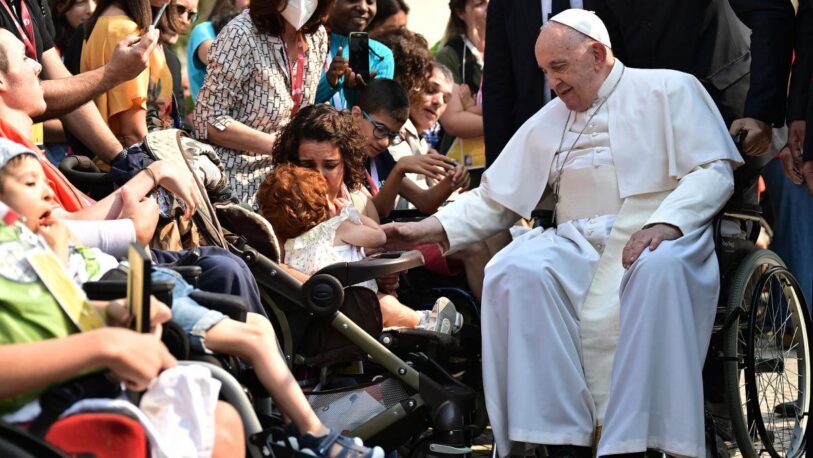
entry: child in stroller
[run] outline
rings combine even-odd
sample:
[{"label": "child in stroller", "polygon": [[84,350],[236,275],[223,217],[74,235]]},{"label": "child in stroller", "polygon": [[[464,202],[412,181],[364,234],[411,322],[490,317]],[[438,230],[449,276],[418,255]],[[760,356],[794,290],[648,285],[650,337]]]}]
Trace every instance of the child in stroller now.
[{"label": "child in stroller", "polygon": [[[319,172],[289,164],[280,164],[271,171],[261,185],[258,196],[261,214],[270,221],[277,235],[284,241],[284,261],[288,266],[310,275],[333,263],[358,261],[364,258],[364,249],[376,249],[382,247],[386,241],[386,236],[375,221],[359,213],[353,205],[348,202],[339,209],[328,197],[327,183]],[[462,327],[462,317],[448,299],[440,297],[431,311],[415,311],[397,302],[398,312],[388,314],[382,301],[382,313],[385,328],[394,326],[425,329],[447,334],[455,333]],[[375,281],[368,281],[360,285],[377,292]]]}]

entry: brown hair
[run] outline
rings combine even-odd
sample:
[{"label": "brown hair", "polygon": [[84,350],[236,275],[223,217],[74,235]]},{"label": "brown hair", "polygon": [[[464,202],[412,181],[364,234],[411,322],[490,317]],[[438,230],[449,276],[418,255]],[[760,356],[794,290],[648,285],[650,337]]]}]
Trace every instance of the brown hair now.
[{"label": "brown hair", "polygon": [[[84,28],[85,32],[84,35],[86,40],[90,37],[96,23],[106,9],[112,6],[117,6],[122,9],[131,20],[135,22],[140,32],[145,33],[153,21],[153,15],[158,9],[152,8],[149,0],[99,0],[95,11],[86,22]],[[182,28],[178,20],[178,15],[175,0],[171,0],[159,22],[157,28],[161,31],[167,33],[178,33],[182,32]]]},{"label": "brown hair", "polygon": [[391,49],[395,58],[394,80],[404,88],[411,99],[417,94],[422,92],[431,74],[432,66],[432,59],[425,38],[406,29],[397,29],[383,35],[377,39]]},{"label": "brown hair", "polygon": [[0,167],[0,193],[4,193],[4,187],[6,180],[11,174],[15,170],[22,164],[26,157],[31,157],[29,158],[37,160],[33,155],[27,154],[20,154],[8,160],[4,166]]},{"label": "brown hair", "polygon": [[327,184],[324,178],[319,172],[290,164],[281,164],[273,169],[266,177],[260,186],[257,196],[261,215],[269,221],[280,239],[286,240],[299,236],[330,217],[330,210],[327,194]]},{"label": "brown hair", "polygon": [[[282,35],[284,29],[284,19],[281,13],[287,6],[287,0],[253,0],[250,5],[249,12],[252,21],[260,32],[276,36]],[[301,29],[302,33],[311,34],[317,31],[325,22],[332,7],[335,0],[318,0],[317,8],[313,14]]]},{"label": "brown hair", "polygon": [[360,188],[366,180],[366,171],[363,165],[367,155],[364,150],[366,142],[364,137],[354,121],[350,112],[339,111],[327,104],[316,104],[301,108],[281,133],[272,150],[272,164],[279,165],[288,163],[300,166],[299,155],[299,148],[302,141],[328,142],[339,148],[344,168],[343,183],[352,191]]},{"label": "brown hair", "polygon": [[466,23],[457,15],[465,10],[466,5],[469,0],[449,0],[450,17],[441,42],[441,47],[444,46],[453,38],[460,35],[465,35],[466,29]]}]

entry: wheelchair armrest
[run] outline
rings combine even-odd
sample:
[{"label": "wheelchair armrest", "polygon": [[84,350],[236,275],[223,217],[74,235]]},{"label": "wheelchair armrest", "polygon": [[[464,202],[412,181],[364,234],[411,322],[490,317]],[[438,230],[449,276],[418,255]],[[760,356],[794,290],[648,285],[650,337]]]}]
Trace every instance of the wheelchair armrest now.
[{"label": "wheelchair armrest", "polygon": [[207,292],[199,290],[195,290],[188,296],[202,306],[208,309],[218,311],[236,321],[242,322],[246,322],[247,316],[247,305],[245,300],[241,297],[232,295]]},{"label": "wheelchair armrest", "polygon": [[330,265],[318,271],[313,276],[323,274],[333,276],[345,287],[350,286],[380,277],[396,273],[424,265],[423,255],[418,251],[411,251],[379,253],[359,261],[338,263]]},{"label": "wheelchair armrest", "polygon": [[[127,296],[127,281],[95,281],[83,283],[82,287],[89,299],[106,301],[124,298]],[[162,302],[171,307],[172,303],[172,291],[176,282],[169,280],[163,280],[161,281],[153,281],[152,284],[151,294]]]},{"label": "wheelchair armrest", "polygon": [[175,271],[181,275],[183,279],[191,285],[196,286],[198,280],[202,273],[202,267],[195,265],[185,265],[179,266],[174,266],[168,267]]}]

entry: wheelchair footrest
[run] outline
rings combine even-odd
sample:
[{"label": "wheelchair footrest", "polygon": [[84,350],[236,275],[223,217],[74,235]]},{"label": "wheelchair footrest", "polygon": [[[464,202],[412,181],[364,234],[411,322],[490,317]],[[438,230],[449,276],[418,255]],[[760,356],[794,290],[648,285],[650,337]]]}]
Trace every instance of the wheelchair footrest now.
[{"label": "wheelchair footrest", "polygon": [[455,350],[459,348],[460,342],[457,336],[419,329],[407,328],[387,329],[379,335],[379,340],[383,345],[392,350],[405,351],[425,351],[427,346],[437,346],[447,350]]}]

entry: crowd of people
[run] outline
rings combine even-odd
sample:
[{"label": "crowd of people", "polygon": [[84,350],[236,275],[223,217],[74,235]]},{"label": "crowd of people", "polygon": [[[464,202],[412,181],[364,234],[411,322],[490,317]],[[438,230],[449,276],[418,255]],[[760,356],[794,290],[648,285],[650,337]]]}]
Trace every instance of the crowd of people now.
[{"label": "crowd of people", "polygon": [[[813,297],[813,141],[805,133],[813,58],[813,12],[809,1],[749,1],[449,0],[449,22],[442,39],[434,44],[406,27],[410,9],[404,0],[215,0],[211,5],[185,0],[0,0],[0,266],[0,366],[0,409],[4,421],[25,426],[38,416],[38,397],[51,386],[103,367],[132,391],[157,390],[174,377],[208,378],[177,364],[160,340],[162,324],[171,321],[183,330],[195,352],[234,355],[248,362],[287,420],[300,448],[316,455],[383,458],[384,452],[326,427],[312,409],[278,349],[277,338],[257,283],[243,260],[218,246],[188,247],[194,214],[210,201],[240,205],[266,219],[277,234],[282,268],[302,283],[328,264],[356,261],[383,249],[418,249],[432,275],[462,278],[481,310],[483,388],[498,455],[503,456],[543,443],[552,457],[642,455],[652,448],[674,456],[705,457],[704,403],[721,401],[703,389],[702,373],[721,287],[710,222],[735,192],[735,171],[741,166],[763,172],[737,175],[737,198],[766,208],[773,224],[772,238],[760,238],[784,259],[809,302]],[[121,302],[78,302],[82,312],[102,318],[96,327],[76,318],[60,282],[86,283],[117,269],[133,242],[149,248],[154,278],[174,281],[172,310],[154,299],[148,335],[125,329],[132,318]],[[417,310],[400,300],[398,274],[359,284],[376,293],[384,326],[456,335],[465,323],[452,301],[440,297],[429,310]],[[198,431],[185,431],[194,447],[214,456],[242,456],[246,448],[238,415],[200,382]],[[59,163],[68,155],[89,156],[117,185],[107,196],[94,201],[60,172]],[[149,139],[175,129],[187,132],[179,141],[192,165],[189,169],[148,155]],[[249,308],[245,323],[203,306],[190,297],[194,289],[242,297]],[[189,259],[202,270],[194,288],[168,266]],[[351,41],[365,33],[368,68],[352,68]],[[413,223],[381,223],[399,209],[416,209],[427,218]],[[552,209],[555,225],[531,229],[527,223],[536,208]]]}]

